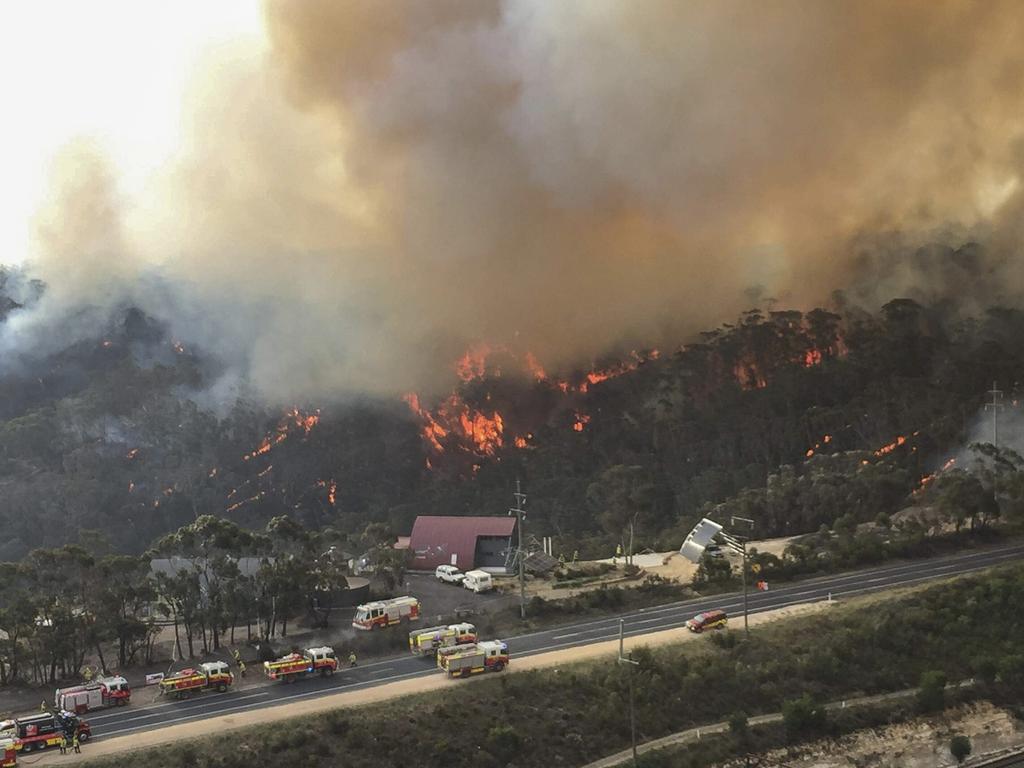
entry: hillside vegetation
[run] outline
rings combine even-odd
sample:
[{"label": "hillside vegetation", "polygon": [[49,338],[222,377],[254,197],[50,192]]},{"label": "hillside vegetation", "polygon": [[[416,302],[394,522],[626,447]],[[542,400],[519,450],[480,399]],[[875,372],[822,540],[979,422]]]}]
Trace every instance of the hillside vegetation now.
[{"label": "hillside vegetation", "polygon": [[[279,515],[355,540],[371,522],[407,534],[416,514],[504,514],[516,477],[529,493],[530,533],[555,536],[556,549],[605,555],[635,527],[637,547],[674,548],[693,522],[719,505],[756,520],[758,537],[806,533],[843,519],[856,524],[895,514],[941,483],[921,484],[965,444],[994,380],[1001,386],[1009,410],[1016,408],[1015,383],[1024,376],[1024,312],[996,307],[971,313],[949,302],[929,304],[894,298],[876,315],[852,308],[807,311],[755,310],[679,349],[624,352],[575,371],[547,372],[526,353],[482,347],[451,363],[458,386],[446,397],[362,398],[270,409],[240,390],[221,395],[222,362],[176,338],[137,307],[115,312],[104,333],[48,354],[21,354],[0,375],[0,560],[20,558],[32,549],[80,541],[83,531],[98,531],[117,551],[139,553],[154,540],[209,513],[257,530]],[[979,488],[961,483],[957,490],[983,518],[1016,509],[1019,459],[1009,453],[986,460],[990,475]],[[25,309],[1,295],[7,324]]]}]

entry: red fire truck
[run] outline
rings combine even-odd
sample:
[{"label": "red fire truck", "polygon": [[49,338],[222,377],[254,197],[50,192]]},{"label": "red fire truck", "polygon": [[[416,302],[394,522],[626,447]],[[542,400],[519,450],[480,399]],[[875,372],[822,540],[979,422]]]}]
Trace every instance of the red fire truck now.
[{"label": "red fire truck", "polygon": [[448,677],[468,677],[473,674],[491,671],[502,671],[510,662],[507,644],[499,640],[482,642],[475,644],[449,647],[439,649],[437,655],[437,666],[447,673]]},{"label": "red fire truck", "polygon": [[224,692],[232,685],[234,679],[227,663],[222,661],[201,663],[198,668],[189,668],[176,672],[159,682],[161,693],[169,695],[173,698],[181,698],[212,689],[218,692]]},{"label": "red fire truck", "polygon": [[331,676],[337,670],[338,664],[334,649],[330,647],[320,647],[307,649],[301,653],[292,653],[273,661],[264,662],[264,672],[269,679],[290,682],[310,674],[318,673],[322,676]]},{"label": "red fire truck", "polygon": [[0,739],[0,768],[9,768],[16,765],[17,749],[17,744],[15,739]]},{"label": "red fire truck", "polygon": [[14,740],[15,749],[27,752],[44,749],[49,746],[59,745],[62,735],[66,735],[69,741],[77,732],[80,742],[86,742],[91,736],[91,728],[88,722],[69,712],[45,712],[0,722],[0,740]]},{"label": "red fire truck", "polygon": [[403,621],[411,621],[419,619],[420,607],[419,601],[415,597],[404,596],[387,600],[373,602],[357,606],[352,625],[355,629],[364,630],[371,630],[399,624]]},{"label": "red fire truck", "polygon": [[410,650],[415,656],[434,655],[440,648],[475,643],[477,640],[476,629],[474,625],[467,623],[461,623],[445,626],[441,626],[415,630],[409,634],[409,642]]},{"label": "red fire truck", "polygon": [[54,703],[57,709],[73,712],[80,714],[87,711],[109,706],[123,706],[130,702],[131,690],[127,680],[123,677],[117,677],[101,678],[91,683],[59,689],[55,691]]}]

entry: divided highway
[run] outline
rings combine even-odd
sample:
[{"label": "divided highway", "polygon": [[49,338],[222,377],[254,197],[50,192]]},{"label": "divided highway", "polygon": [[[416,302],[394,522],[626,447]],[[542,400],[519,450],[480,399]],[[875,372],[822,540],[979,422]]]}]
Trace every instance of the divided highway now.
[{"label": "divided highway", "polygon": [[[209,693],[186,701],[162,701],[146,706],[134,706],[87,715],[95,739],[110,738],[226,714],[239,713],[391,682],[441,674],[430,660],[409,656],[389,657],[340,671],[331,679],[314,678],[291,684],[270,684],[223,694]],[[789,583],[767,592],[751,592],[748,601],[751,614],[803,603],[853,596],[922,583],[954,575],[973,572],[1024,558],[1024,544],[1015,544],[924,560],[885,565],[871,569]],[[731,593],[628,612],[503,639],[508,642],[513,668],[517,659],[556,650],[610,640],[618,637],[619,618],[625,619],[625,634],[631,637],[680,627],[693,615],[707,609],[720,608],[728,612],[734,629],[742,625],[742,594]],[[254,667],[253,675],[262,672]]]}]

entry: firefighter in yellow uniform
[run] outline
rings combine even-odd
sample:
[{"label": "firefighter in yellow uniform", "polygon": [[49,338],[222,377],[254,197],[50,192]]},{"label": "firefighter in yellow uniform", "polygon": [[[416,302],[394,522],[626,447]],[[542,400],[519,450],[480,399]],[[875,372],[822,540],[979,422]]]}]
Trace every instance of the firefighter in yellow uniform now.
[{"label": "firefighter in yellow uniform", "polygon": [[355,667],[357,662],[357,658],[354,650],[350,652],[349,657],[350,668]]},{"label": "firefighter in yellow uniform", "polygon": [[239,659],[238,662],[238,666],[241,678],[244,678],[246,674],[246,667],[245,662]]},{"label": "firefighter in yellow uniform", "polygon": [[67,746],[68,746],[66,734],[62,733],[60,737],[59,747],[60,753],[62,755],[67,753]]},{"label": "firefighter in yellow uniform", "polygon": [[72,744],[73,746],[74,752],[79,754],[81,753],[79,736],[77,730],[73,736]]},{"label": "firefighter in yellow uniform", "polygon": [[46,712],[48,710],[47,703],[44,699],[41,703],[40,709],[42,712]]}]

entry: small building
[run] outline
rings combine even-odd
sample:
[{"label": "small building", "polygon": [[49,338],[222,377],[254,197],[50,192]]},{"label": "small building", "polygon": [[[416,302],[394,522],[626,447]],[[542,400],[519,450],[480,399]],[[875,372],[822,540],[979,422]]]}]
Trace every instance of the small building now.
[{"label": "small building", "polygon": [[439,565],[454,565],[464,571],[475,569],[483,570],[493,573],[505,573],[511,563],[514,550],[513,538],[517,519],[512,516],[490,517],[434,516],[418,516],[415,521],[410,539],[411,560],[410,565],[411,570],[432,571]]}]

